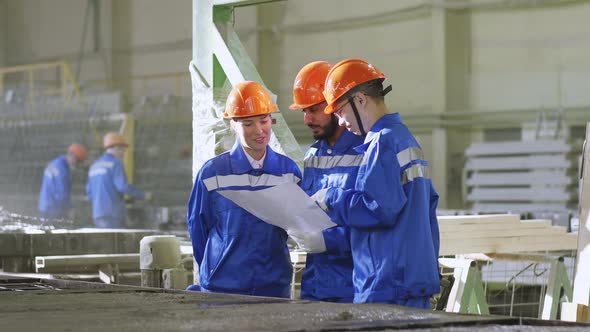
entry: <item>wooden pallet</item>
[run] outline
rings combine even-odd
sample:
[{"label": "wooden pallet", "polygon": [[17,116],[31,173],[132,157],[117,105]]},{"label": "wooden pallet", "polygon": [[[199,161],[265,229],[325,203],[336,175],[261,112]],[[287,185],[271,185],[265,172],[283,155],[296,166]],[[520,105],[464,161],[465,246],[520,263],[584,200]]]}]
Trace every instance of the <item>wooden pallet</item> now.
[{"label": "wooden pallet", "polygon": [[520,220],[519,215],[474,215],[470,216],[438,216],[441,240],[440,256],[475,253],[509,253],[545,251],[577,250],[577,233],[567,233],[566,227],[552,226],[550,220]]}]

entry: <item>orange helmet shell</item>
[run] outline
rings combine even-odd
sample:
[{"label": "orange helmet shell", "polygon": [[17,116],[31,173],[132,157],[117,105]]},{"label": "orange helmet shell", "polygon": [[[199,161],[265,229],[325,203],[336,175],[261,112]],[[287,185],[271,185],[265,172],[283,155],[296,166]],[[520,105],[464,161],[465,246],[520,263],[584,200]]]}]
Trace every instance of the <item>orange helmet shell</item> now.
[{"label": "orange helmet shell", "polygon": [[69,145],[67,152],[72,154],[81,162],[85,161],[87,157],[87,151],[84,145],[76,143]]},{"label": "orange helmet shell", "polygon": [[324,84],[328,73],[332,67],[330,63],[323,61],[315,61],[304,66],[298,73],[295,79],[293,89],[293,103],[288,107],[292,110],[298,110],[307,108],[325,101],[325,98],[323,94]]},{"label": "orange helmet shell", "polygon": [[379,69],[365,61],[360,59],[346,59],[334,65],[327,76],[323,93],[327,103],[328,104],[324,111],[326,114],[330,114],[334,112],[334,105],[337,100],[344,95],[354,87],[366,82],[377,79],[385,80],[385,76]]},{"label": "orange helmet shell", "polygon": [[108,148],[119,145],[126,146],[128,146],[128,144],[123,136],[115,132],[108,132],[103,138],[103,148],[107,149]]},{"label": "orange helmet shell", "polygon": [[253,81],[246,81],[236,84],[228,96],[224,114],[223,113],[224,118],[240,118],[268,114],[275,112],[277,108],[266,89],[258,83]]}]

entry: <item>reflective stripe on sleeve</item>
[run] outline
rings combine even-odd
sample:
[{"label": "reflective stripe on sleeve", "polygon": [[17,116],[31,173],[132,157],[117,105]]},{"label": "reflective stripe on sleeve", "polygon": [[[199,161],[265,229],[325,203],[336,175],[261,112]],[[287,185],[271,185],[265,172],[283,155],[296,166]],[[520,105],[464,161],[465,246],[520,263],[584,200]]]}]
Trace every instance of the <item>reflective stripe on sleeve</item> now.
[{"label": "reflective stripe on sleeve", "polygon": [[[397,159],[401,169],[406,165],[415,160],[424,160],[424,155],[421,149],[416,147],[411,147],[397,153]],[[368,163],[368,159],[369,153],[365,152],[360,165],[365,165]]]},{"label": "reflective stripe on sleeve", "polygon": [[416,178],[429,178],[429,171],[428,167],[420,164],[415,164],[405,170],[404,171],[401,175],[401,184],[403,185],[408,183],[412,181]]},{"label": "reflective stripe on sleeve", "polygon": [[424,160],[424,155],[421,149],[416,147],[411,147],[397,153],[397,157],[400,167],[402,168],[406,165],[415,160]]}]

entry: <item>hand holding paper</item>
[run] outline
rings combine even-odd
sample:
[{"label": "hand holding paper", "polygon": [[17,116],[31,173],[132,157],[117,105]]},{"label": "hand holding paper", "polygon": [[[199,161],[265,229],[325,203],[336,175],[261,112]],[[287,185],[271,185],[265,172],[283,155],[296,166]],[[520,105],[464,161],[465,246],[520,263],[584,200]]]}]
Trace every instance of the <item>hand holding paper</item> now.
[{"label": "hand holding paper", "polygon": [[325,201],[325,197],[328,190],[328,188],[318,190],[315,194],[314,193],[311,197],[322,210],[327,211],[328,209],[327,205]]},{"label": "hand holding paper", "polygon": [[230,190],[219,191],[220,194],[229,199],[255,216],[268,223],[282,228],[289,232],[294,231],[304,233],[320,233],[325,229],[336,226],[324,212],[300,187],[293,183],[289,182],[266,189],[256,191]]},{"label": "hand holding paper", "polygon": [[294,230],[287,232],[291,238],[296,242],[300,249],[306,252],[311,253],[321,253],[326,251],[325,241],[322,232],[314,233],[305,233]]}]

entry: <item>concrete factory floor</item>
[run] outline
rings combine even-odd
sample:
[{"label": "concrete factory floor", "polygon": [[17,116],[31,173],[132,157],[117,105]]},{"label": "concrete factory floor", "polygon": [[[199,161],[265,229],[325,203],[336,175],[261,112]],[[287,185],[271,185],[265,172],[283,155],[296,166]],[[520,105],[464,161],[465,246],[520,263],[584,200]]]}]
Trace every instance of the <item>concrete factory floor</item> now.
[{"label": "concrete factory floor", "polygon": [[387,305],[314,303],[306,301],[293,301],[269,298],[165,290],[73,281],[34,279],[20,279],[0,275],[0,319],[2,331],[123,331],[181,331],[185,330],[230,331],[383,331],[396,329],[450,331],[471,331],[475,329],[485,331],[587,331],[589,327],[561,322],[493,316],[462,315],[411,309]]}]

